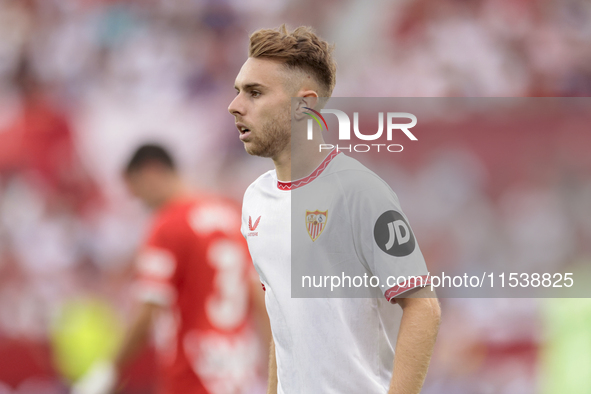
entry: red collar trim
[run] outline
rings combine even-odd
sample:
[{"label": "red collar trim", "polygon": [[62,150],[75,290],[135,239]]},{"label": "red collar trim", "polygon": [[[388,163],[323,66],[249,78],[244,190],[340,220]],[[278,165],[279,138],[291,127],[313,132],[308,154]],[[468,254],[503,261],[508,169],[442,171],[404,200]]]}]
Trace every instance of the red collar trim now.
[{"label": "red collar trim", "polygon": [[278,189],[283,190],[292,190],[303,186],[309,183],[318,177],[324,170],[332,160],[340,153],[334,148],[329,154],[312,173],[308,176],[304,178],[291,182],[287,182],[277,181],[277,185]]}]

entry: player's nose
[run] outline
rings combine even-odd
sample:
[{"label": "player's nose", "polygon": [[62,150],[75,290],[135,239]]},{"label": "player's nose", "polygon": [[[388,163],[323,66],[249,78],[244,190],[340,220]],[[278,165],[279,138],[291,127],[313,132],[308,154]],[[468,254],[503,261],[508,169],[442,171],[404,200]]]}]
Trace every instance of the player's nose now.
[{"label": "player's nose", "polygon": [[229,106],[228,109],[229,113],[235,116],[238,115],[244,115],[244,108],[242,104],[241,94],[238,94],[232,101]]}]

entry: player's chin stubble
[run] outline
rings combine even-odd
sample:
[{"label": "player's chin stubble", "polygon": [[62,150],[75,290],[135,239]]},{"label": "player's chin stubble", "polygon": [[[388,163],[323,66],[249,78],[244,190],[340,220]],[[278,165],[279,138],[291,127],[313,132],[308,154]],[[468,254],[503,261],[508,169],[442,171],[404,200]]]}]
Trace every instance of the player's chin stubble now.
[{"label": "player's chin stubble", "polygon": [[289,144],[291,136],[291,123],[290,114],[289,111],[283,114],[277,119],[269,120],[264,123],[259,130],[259,132],[251,140],[249,144],[245,144],[246,152],[251,155],[263,157],[273,157],[286,148]]}]

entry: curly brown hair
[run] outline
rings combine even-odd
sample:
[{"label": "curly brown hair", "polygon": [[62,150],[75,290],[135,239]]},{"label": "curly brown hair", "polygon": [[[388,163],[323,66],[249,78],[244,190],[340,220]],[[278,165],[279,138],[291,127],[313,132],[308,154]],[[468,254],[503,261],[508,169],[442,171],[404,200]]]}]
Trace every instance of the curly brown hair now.
[{"label": "curly brown hair", "polygon": [[259,29],[250,36],[249,57],[256,58],[265,58],[277,60],[281,62],[290,69],[303,71],[310,74],[314,77],[320,88],[318,93],[320,97],[331,97],[336,81],[336,64],[332,56],[334,45],[329,44],[317,36],[311,27],[301,26],[291,32],[287,30],[285,23],[278,28],[274,29]]}]

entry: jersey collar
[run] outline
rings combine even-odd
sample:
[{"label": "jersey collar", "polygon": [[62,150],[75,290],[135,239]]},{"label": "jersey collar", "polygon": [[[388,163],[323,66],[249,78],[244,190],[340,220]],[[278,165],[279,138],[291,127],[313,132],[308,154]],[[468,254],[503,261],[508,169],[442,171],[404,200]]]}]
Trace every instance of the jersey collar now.
[{"label": "jersey collar", "polygon": [[314,171],[308,176],[295,181],[287,182],[277,181],[277,185],[278,189],[283,190],[292,190],[303,186],[311,182],[319,176],[333,159],[340,153],[334,148]]}]

